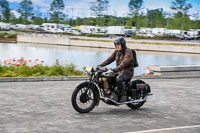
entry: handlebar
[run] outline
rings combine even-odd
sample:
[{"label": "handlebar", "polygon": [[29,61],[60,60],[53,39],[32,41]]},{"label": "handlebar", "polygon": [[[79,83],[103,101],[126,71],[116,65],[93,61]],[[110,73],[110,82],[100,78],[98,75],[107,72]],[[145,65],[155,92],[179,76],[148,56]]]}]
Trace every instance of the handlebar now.
[{"label": "handlebar", "polygon": [[96,71],[100,71],[105,72],[109,70],[112,70],[112,68],[100,67],[96,67]]}]

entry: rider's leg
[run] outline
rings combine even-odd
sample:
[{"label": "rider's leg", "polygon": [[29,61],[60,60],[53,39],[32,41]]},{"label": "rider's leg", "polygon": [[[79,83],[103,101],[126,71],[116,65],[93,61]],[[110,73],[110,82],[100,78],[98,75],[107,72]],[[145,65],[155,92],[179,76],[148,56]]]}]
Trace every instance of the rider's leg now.
[{"label": "rider's leg", "polygon": [[121,90],[122,96],[120,100],[120,102],[124,102],[128,99],[127,98],[125,87],[125,81],[127,81],[131,79],[133,77],[129,74],[125,73],[123,74],[122,74],[116,77],[117,87]]}]

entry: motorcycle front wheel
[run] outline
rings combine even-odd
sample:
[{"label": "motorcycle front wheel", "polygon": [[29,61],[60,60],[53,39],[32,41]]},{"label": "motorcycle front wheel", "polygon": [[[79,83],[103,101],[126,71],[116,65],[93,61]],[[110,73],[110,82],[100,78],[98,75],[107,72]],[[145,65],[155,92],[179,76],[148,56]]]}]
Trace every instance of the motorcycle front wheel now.
[{"label": "motorcycle front wheel", "polygon": [[95,100],[97,96],[96,90],[97,92],[97,90],[89,88],[88,88],[89,86],[87,82],[84,83],[79,85],[75,88],[75,89],[72,94],[72,98],[71,99],[72,105],[75,110],[80,113],[87,113],[94,109],[95,105],[96,107],[97,101]]}]

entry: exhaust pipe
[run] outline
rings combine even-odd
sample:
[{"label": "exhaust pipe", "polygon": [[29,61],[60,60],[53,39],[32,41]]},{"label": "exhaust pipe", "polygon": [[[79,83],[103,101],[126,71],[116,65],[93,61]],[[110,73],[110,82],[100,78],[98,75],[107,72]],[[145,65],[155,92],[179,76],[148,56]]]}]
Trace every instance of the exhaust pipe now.
[{"label": "exhaust pipe", "polygon": [[101,97],[100,100],[104,101],[106,103],[110,102],[109,101],[114,103],[115,105],[119,105],[133,103],[138,103],[146,101],[147,97],[146,97],[143,99],[136,100],[132,100],[124,102],[121,103],[109,98],[105,97]]}]

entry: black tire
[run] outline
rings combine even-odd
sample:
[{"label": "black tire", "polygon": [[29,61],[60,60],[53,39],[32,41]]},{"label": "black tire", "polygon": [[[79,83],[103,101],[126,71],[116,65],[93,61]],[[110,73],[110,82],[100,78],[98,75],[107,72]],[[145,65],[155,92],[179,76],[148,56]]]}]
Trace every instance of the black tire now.
[{"label": "black tire", "polygon": [[[135,103],[131,103],[127,104],[128,107],[132,109],[137,109],[143,106],[146,101],[142,101],[144,102]],[[136,79],[135,84],[141,84],[145,83],[145,82],[141,80],[137,80]],[[141,94],[137,99],[141,98],[143,99],[147,96],[145,94]]]},{"label": "black tire", "polygon": [[127,104],[128,107],[132,109],[137,109],[143,106],[145,102],[144,100],[144,102],[136,103],[131,103]]},{"label": "black tire", "polygon": [[[99,95],[97,88],[93,89],[94,90],[89,89],[87,93],[83,92],[88,88],[88,82],[83,82],[85,83],[82,83],[76,87],[72,94],[71,100],[73,108],[78,112],[81,113],[87,113],[93,110],[97,103],[97,100],[96,100],[98,96],[96,95]],[[86,108],[82,108],[84,107],[83,106],[87,106]],[[91,102],[90,104],[89,102],[90,100]],[[88,102],[89,103],[89,107],[88,104]],[[84,105],[82,106],[80,105]]]}]

